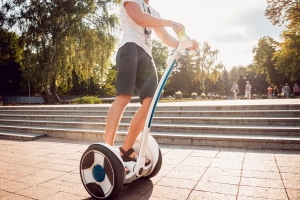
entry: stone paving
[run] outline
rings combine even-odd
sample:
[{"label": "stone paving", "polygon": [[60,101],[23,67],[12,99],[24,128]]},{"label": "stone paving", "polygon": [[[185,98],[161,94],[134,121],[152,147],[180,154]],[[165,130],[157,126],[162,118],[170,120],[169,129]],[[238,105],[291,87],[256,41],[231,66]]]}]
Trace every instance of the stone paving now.
[{"label": "stone paving", "polygon": [[[196,200],[200,199],[211,200],[260,200],[264,199],[273,200],[300,200],[300,151],[293,151],[253,149],[229,148],[169,146],[161,145],[161,149],[163,156],[163,164],[159,173],[153,179],[139,179],[123,188],[117,200]],[[22,141],[0,140],[0,200],[7,200],[84,200],[91,199],[81,183],[79,172],[79,162],[82,154],[91,143],[90,142],[51,138],[44,138],[34,141]]]}]

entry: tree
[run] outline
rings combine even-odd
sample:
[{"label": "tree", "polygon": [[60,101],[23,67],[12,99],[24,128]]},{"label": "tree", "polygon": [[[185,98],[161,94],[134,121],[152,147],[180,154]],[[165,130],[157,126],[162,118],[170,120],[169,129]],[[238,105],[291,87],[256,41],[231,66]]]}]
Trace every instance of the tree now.
[{"label": "tree", "polygon": [[211,91],[216,92],[214,93],[225,95],[227,90],[228,80],[229,76],[227,71],[226,70],[224,65],[220,61],[215,67],[212,72],[211,79],[214,86],[214,87]]},{"label": "tree", "polygon": [[195,61],[195,54],[191,51],[185,51],[180,57],[175,65],[173,69],[173,73],[171,75],[169,79],[169,81],[166,85],[164,92],[167,95],[173,95],[175,92],[180,91],[182,92],[184,96],[189,96],[193,92],[198,92],[194,89],[198,89],[194,87],[194,81]]},{"label": "tree", "polygon": [[15,95],[21,93],[21,82],[23,81],[21,77],[20,65],[22,61],[23,57],[23,50],[24,44],[21,38],[17,36],[17,34],[3,30],[5,29],[0,29],[0,39],[1,43],[0,52],[0,95]]},{"label": "tree", "polygon": [[292,12],[299,13],[299,4],[300,4],[298,0],[267,0],[268,5],[266,11],[265,10],[265,15],[274,25],[279,24],[277,25],[281,25],[289,20],[290,20],[288,15]]},{"label": "tree", "polygon": [[100,95],[105,96],[115,96],[116,94],[116,81],[117,67],[116,65],[112,65],[110,69],[108,75],[107,73],[106,81],[102,88],[102,94]]},{"label": "tree", "polygon": [[221,63],[215,64],[217,58],[218,50],[212,50],[208,43],[204,43],[201,49],[197,51],[185,51],[179,58],[177,63],[174,68],[172,76],[170,78],[170,83],[166,87],[165,92],[167,95],[171,95],[177,91],[181,91],[185,96],[189,96],[193,92],[199,93],[204,92],[207,84],[211,91],[216,91],[216,85],[219,80],[224,69],[224,65]]},{"label": "tree", "polygon": [[18,37],[18,36],[16,33],[10,32],[6,30],[0,28],[0,39],[1,43],[0,50],[0,64],[2,65],[6,65],[11,62],[14,62],[19,63],[22,61],[23,57],[23,53],[24,43],[22,39],[23,38]]},{"label": "tree", "polygon": [[300,79],[300,27],[300,1],[296,5],[292,7],[287,11],[286,16],[290,23],[286,26],[287,28],[282,34],[283,42],[281,42],[279,50],[275,53],[276,65],[277,70],[279,71],[292,81],[296,81]]},{"label": "tree", "polygon": [[225,66],[221,77],[221,78],[219,82],[221,83],[220,90],[221,88],[222,92],[221,94],[226,95],[228,94],[231,88],[231,82],[229,82],[230,76],[229,78],[229,73],[226,69]]},{"label": "tree", "polygon": [[197,50],[196,55],[197,55],[196,64],[197,68],[196,69],[196,75],[195,77],[196,81],[201,81],[202,91],[202,93],[205,93],[205,80],[208,79],[214,83],[216,83],[220,75],[220,70],[223,70],[223,67],[220,68],[221,65],[216,65],[214,64],[217,59],[218,50],[212,50],[212,49],[207,42],[204,42],[204,44],[198,46],[202,47]]},{"label": "tree", "polygon": [[152,47],[152,56],[156,66],[159,78],[160,77],[161,77],[167,64],[167,60],[169,56],[169,48],[161,42],[157,40],[153,40]]},{"label": "tree", "polygon": [[[23,72],[32,83],[37,77],[40,84],[35,84],[41,90],[49,85],[53,93],[56,93],[58,87],[60,93],[67,93],[72,87],[72,73],[75,72],[78,77],[78,81],[85,81],[88,85],[90,80],[100,80],[100,85],[104,83],[106,74],[111,64],[110,61],[116,42],[115,34],[118,27],[118,19],[116,15],[113,11],[113,6],[121,2],[118,0],[85,0],[81,1],[77,0],[63,1],[58,0],[50,1],[19,1],[7,0],[4,6],[7,12],[4,16],[10,15],[7,25],[17,24],[22,35],[25,40],[28,53],[22,69]],[[36,73],[35,69],[38,69],[39,73]]]},{"label": "tree", "polygon": [[[255,71],[259,74],[266,75],[267,79],[268,82],[271,83],[272,79],[276,79],[280,78],[276,76],[277,73],[278,75],[278,71],[276,74],[275,62],[273,58],[273,54],[276,52],[277,44],[277,43],[273,38],[265,36],[258,41],[258,43],[257,47],[254,47],[252,51],[254,54],[253,63]],[[271,77],[271,74],[275,74],[275,76],[276,77]]]}]

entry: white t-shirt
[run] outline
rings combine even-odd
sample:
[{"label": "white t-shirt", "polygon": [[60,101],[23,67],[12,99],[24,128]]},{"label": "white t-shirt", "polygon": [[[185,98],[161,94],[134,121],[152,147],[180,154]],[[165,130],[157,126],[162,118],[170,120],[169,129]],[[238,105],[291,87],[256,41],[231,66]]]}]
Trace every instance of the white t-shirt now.
[{"label": "white t-shirt", "polygon": [[251,91],[251,84],[246,84],[245,91]]},{"label": "white t-shirt", "polygon": [[124,6],[125,1],[126,2],[135,2],[139,5],[143,12],[150,14],[153,16],[160,18],[160,14],[148,5],[142,0],[122,0],[121,8],[120,13],[121,23],[121,27],[123,31],[123,37],[120,43],[119,47],[120,47],[129,42],[133,42],[137,44],[137,45],[141,47],[151,56],[152,46],[152,41],[151,37],[152,29],[138,25],[131,19],[126,10]]}]

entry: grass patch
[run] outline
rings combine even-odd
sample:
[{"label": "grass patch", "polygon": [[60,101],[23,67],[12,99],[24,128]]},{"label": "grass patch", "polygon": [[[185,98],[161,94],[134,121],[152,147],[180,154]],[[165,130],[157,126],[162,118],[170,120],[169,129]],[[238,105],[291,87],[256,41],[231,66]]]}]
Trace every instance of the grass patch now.
[{"label": "grass patch", "polygon": [[98,104],[102,103],[102,101],[99,97],[91,96],[83,96],[85,97],[77,98],[73,99],[72,102],[74,104]]}]

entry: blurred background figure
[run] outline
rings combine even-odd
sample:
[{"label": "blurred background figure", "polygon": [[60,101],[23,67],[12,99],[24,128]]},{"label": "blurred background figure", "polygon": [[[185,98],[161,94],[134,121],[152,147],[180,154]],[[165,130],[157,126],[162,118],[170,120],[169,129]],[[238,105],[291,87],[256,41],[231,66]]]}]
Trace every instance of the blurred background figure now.
[{"label": "blurred background figure", "polygon": [[284,97],[287,98],[289,98],[291,91],[290,87],[287,82],[283,88]]},{"label": "blurred background figure", "polygon": [[268,99],[272,99],[273,91],[272,87],[270,85],[267,89],[268,97]]},{"label": "blurred background figure", "polygon": [[232,91],[234,95],[234,99],[237,99],[237,93],[239,93],[239,88],[237,83],[235,82],[234,82],[232,87],[231,90]]},{"label": "blurred background figure", "polygon": [[251,89],[252,87],[249,81],[246,81],[245,90],[245,96],[247,99],[251,99]]}]

